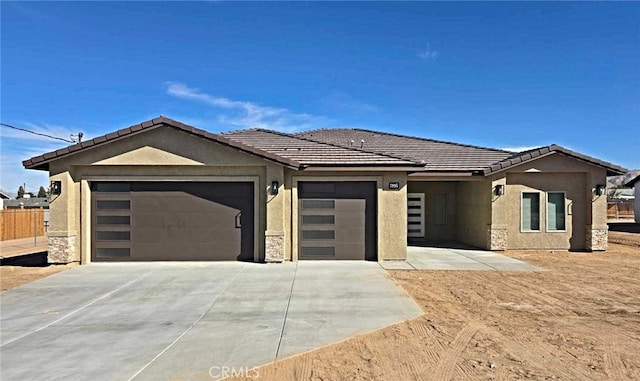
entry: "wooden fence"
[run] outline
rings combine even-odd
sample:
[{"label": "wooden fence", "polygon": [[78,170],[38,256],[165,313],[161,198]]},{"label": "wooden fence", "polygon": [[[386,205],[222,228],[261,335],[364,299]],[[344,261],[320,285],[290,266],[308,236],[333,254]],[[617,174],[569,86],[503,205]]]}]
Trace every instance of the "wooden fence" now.
[{"label": "wooden fence", "polygon": [[44,212],[43,208],[37,209],[9,209],[0,211],[0,241],[15,239],[26,238],[45,235]]},{"label": "wooden fence", "polygon": [[619,201],[608,201],[607,206],[607,217],[610,218],[620,219],[621,218],[634,218],[634,200],[621,200]]}]

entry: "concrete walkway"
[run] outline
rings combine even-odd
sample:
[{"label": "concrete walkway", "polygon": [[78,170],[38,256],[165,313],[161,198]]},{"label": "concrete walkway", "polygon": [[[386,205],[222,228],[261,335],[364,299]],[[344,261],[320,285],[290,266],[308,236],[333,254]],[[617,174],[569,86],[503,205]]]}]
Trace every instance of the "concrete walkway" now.
[{"label": "concrete walkway", "polygon": [[17,256],[43,252],[48,250],[47,236],[39,236],[37,237],[32,237],[19,239],[0,241],[0,259],[9,258]]},{"label": "concrete walkway", "polygon": [[215,379],[221,367],[250,368],[419,316],[423,311],[386,274],[376,262],[307,262],[276,264],[227,263],[144,263],[90,264],[57,274],[1,294],[0,377],[3,381],[35,379],[64,380],[124,380]]},{"label": "concrete walkway", "polygon": [[496,270],[519,271],[542,271],[543,269],[513,258],[493,252],[474,249],[429,247],[424,247],[410,246],[408,248],[406,261],[391,261],[381,262],[382,267],[389,270]]}]

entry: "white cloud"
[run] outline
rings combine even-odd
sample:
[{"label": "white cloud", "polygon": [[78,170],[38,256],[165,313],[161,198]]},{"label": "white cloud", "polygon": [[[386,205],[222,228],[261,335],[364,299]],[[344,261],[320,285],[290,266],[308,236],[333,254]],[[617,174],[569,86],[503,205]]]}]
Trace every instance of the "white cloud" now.
[{"label": "white cloud", "polygon": [[522,152],[538,148],[540,148],[540,146],[517,146],[513,147],[509,147],[501,148],[503,150],[513,152],[515,153]]},{"label": "white cloud", "polygon": [[196,88],[191,88],[180,82],[168,82],[166,93],[172,96],[202,103],[226,112],[218,115],[218,122],[223,124],[241,128],[263,128],[291,132],[319,126],[328,122],[325,118],[302,113],[295,113],[287,109],[260,105],[252,102],[232,100],[228,98],[211,95],[203,92]]},{"label": "white cloud", "polygon": [[428,42],[427,47],[425,50],[418,53],[418,57],[424,60],[429,61],[435,61],[438,55],[438,52],[434,50],[431,50],[430,45]]}]

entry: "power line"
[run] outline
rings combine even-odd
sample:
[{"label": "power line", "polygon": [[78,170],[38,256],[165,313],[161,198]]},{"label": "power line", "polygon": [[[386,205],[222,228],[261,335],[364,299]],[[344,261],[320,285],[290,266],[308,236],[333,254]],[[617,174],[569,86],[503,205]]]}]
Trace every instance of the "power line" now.
[{"label": "power line", "polygon": [[4,127],[12,128],[13,129],[18,130],[36,135],[42,136],[53,139],[59,140],[70,143],[75,143],[75,141],[58,137],[42,133],[37,132],[22,128],[17,127],[4,123],[0,123],[0,125]]}]

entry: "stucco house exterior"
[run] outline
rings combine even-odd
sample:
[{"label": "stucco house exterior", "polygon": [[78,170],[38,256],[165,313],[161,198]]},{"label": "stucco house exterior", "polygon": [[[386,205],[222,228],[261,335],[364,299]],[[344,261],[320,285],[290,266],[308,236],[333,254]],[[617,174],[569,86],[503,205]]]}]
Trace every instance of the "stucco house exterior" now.
[{"label": "stucco house exterior", "polygon": [[640,223],[640,174],[626,183],[625,186],[629,188],[634,187],[634,200],[635,198],[634,207],[634,218],[636,223]]},{"label": "stucco house exterior", "polygon": [[165,117],[161,117],[24,161],[25,168],[48,171],[54,191],[50,201],[49,263],[107,261],[188,260],[232,260],[275,262],[312,259],[405,260],[408,245],[453,241],[490,250],[527,249],[550,249],[600,251],[607,248],[605,176],[626,173],[624,168],[554,145],[519,153],[359,129],[324,129],[295,134],[253,129],[214,134]]}]

